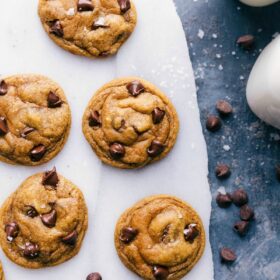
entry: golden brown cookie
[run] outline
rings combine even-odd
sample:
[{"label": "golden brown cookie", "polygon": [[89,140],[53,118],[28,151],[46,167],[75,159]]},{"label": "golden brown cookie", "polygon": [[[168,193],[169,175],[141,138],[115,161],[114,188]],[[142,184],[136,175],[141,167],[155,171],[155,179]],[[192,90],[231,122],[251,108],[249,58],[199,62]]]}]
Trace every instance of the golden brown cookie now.
[{"label": "golden brown cookie", "polygon": [[1,262],[0,263],[0,280],[5,280],[4,274]]},{"label": "golden brown cookie", "polygon": [[57,155],[63,147],[67,139],[71,124],[71,114],[70,109],[63,91],[58,84],[43,76],[37,75],[16,75],[0,80],[0,160],[8,163],[28,165],[38,165],[47,162]]},{"label": "golden brown cookie", "polygon": [[38,268],[57,265],[66,261],[76,255],[79,251],[87,229],[88,221],[87,209],[82,192],[72,183],[61,175],[58,175],[55,169],[44,173],[36,174],[26,179],[16,191],[4,203],[0,211],[0,243],[4,252],[11,260],[17,264],[27,268]]},{"label": "golden brown cookie", "polygon": [[83,131],[86,138],[100,159],[104,162],[115,167],[124,168],[137,168],[160,159],[167,155],[175,143],[178,132],[179,126],[176,110],[170,101],[160,90],[150,83],[139,78],[131,77],[114,80],[100,88],[90,101],[83,118]]},{"label": "golden brown cookie", "polygon": [[122,45],[128,38],[134,30],[137,20],[137,15],[135,7],[131,0],[44,0],[40,0],[39,5],[39,15],[44,28],[52,40],[62,48],[74,54],[92,57],[102,57],[115,54]]},{"label": "golden brown cookie", "polygon": [[119,256],[121,260],[128,268],[136,273],[144,279],[153,280],[171,280],[180,279],[191,270],[203,254],[205,246],[205,233],[201,219],[193,208],[178,198],[166,195],[158,195],[145,198],[129,209],[125,211],[118,221],[115,231],[115,245]]}]

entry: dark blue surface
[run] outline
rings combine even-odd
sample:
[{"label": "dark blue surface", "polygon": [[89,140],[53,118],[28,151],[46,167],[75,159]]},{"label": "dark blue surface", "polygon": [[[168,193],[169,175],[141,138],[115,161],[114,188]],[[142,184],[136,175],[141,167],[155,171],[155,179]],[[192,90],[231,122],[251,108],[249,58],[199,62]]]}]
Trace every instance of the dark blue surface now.
[{"label": "dark blue surface", "polygon": [[[275,166],[280,160],[280,131],[268,126],[255,117],[248,107],[245,95],[245,88],[250,71],[261,50],[272,40],[272,36],[280,30],[280,3],[266,8],[254,8],[245,6],[234,0],[175,0],[181,18],[185,29],[190,48],[190,53],[195,73],[198,90],[198,100],[201,113],[201,121],[204,126],[208,113],[215,113],[215,104],[218,99],[226,99],[232,104],[235,110],[233,116],[223,121],[223,128],[218,132],[213,134],[204,129],[204,132],[208,147],[209,161],[209,179],[213,198],[210,234],[215,270],[215,280],[233,279],[244,280],[250,279],[257,280],[280,280],[280,184],[275,177]],[[238,220],[238,210],[234,205],[226,210],[218,208],[215,201],[217,190],[220,186],[224,186],[229,193],[239,187],[245,188],[249,194],[251,206],[255,209],[256,219],[252,224],[249,233],[246,237],[241,238],[234,233],[232,229],[233,223]],[[240,50],[235,44],[236,38],[247,33],[255,35],[257,40],[256,49],[250,53]],[[219,249],[222,245],[233,248],[239,257],[234,264],[229,266],[220,264]],[[228,180],[222,181],[217,180],[214,173],[216,162],[225,162],[232,166],[232,175]],[[230,147],[229,152],[224,149],[225,145]]]}]

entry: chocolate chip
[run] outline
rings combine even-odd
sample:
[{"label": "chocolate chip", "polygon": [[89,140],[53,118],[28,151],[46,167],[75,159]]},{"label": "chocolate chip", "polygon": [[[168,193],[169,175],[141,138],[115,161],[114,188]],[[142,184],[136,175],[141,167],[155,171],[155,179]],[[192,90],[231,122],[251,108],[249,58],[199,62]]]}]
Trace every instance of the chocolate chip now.
[{"label": "chocolate chip", "polygon": [[255,37],[252,35],[247,34],[249,35],[244,35],[239,37],[237,40],[237,44],[241,47],[246,50],[250,50],[254,47],[255,41]]},{"label": "chocolate chip", "polygon": [[277,167],[275,168],[276,172],[276,176],[279,181],[280,181],[280,165],[279,164],[275,166]]},{"label": "chocolate chip", "polygon": [[26,215],[31,218],[37,217],[39,215],[36,209],[32,206],[28,206],[28,208],[26,212]]},{"label": "chocolate chip", "polygon": [[160,109],[159,107],[158,107],[154,109],[152,113],[152,117],[154,125],[155,124],[159,124],[163,119],[165,115],[165,111]]},{"label": "chocolate chip", "polygon": [[244,205],[240,208],[240,218],[245,221],[249,221],[253,219],[254,217],[254,210],[246,204]]},{"label": "chocolate chip", "polygon": [[6,224],[5,227],[6,236],[8,241],[11,242],[18,236],[20,228],[19,230],[19,228],[18,224],[14,222],[13,222]]},{"label": "chocolate chip", "polygon": [[5,117],[0,117],[0,136],[3,136],[7,134],[9,130],[8,127],[7,122]]},{"label": "chocolate chip", "polygon": [[223,248],[220,251],[220,255],[222,263],[223,262],[231,263],[235,261],[237,257],[236,256],[236,255],[234,251],[228,248]]},{"label": "chocolate chip", "polygon": [[55,188],[56,188],[59,181],[58,175],[56,171],[56,169],[54,166],[53,169],[44,173],[42,181],[42,183],[44,186],[47,185],[51,186]]},{"label": "chocolate chip", "polygon": [[50,91],[48,95],[47,101],[48,103],[48,107],[51,108],[56,108],[61,106],[62,105],[62,101],[59,96],[54,93],[55,92]]},{"label": "chocolate chip", "polygon": [[138,234],[138,230],[130,227],[125,227],[127,228],[123,228],[121,231],[119,239],[124,243],[127,244],[133,241],[137,235]]},{"label": "chocolate chip", "polygon": [[219,117],[213,115],[209,115],[211,116],[208,116],[206,123],[206,127],[209,131],[214,132],[220,129],[222,124],[221,125],[221,121]]},{"label": "chocolate chip", "polygon": [[25,247],[23,253],[24,257],[29,259],[33,259],[39,256],[39,247],[38,245],[33,243],[27,242],[25,245]]},{"label": "chocolate chip", "polygon": [[91,112],[89,119],[89,126],[93,127],[100,126],[101,124],[101,120],[100,115],[98,111],[93,111],[95,112]]},{"label": "chocolate chip", "polygon": [[113,159],[118,160],[122,158],[123,156],[124,158],[125,153],[125,149],[123,145],[119,143],[113,143],[112,145],[111,143],[109,150],[110,154]]},{"label": "chocolate chip", "polygon": [[153,274],[156,280],[166,280],[169,274],[169,272],[167,268],[160,266],[154,266],[153,269]]},{"label": "chocolate chip", "polygon": [[127,84],[126,89],[127,87],[128,92],[133,96],[137,96],[145,91],[145,89],[143,85],[138,81],[132,81],[131,83]]},{"label": "chocolate chip", "polygon": [[153,158],[158,156],[159,155],[164,151],[165,147],[165,145],[164,145],[160,142],[156,140],[152,141],[152,142],[150,146],[147,150],[148,155]]},{"label": "chocolate chip", "polygon": [[32,132],[36,130],[33,128],[27,127],[23,129],[20,135],[21,135],[22,138],[26,138],[28,134],[32,133]]},{"label": "chocolate chip", "polygon": [[110,26],[105,23],[105,18],[103,17],[101,17],[97,19],[92,25],[92,30],[96,30],[100,28],[107,28]]},{"label": "chocolate chip", "polygon": [[231,173],[230,168],[227,164],[218,164],[215,171],[216,175],[219,179],[225,179],[229,177]]},{"label": "chocolate chip", "polygon": [[197,225],[195,224],[190,224],[186,226],[184,230],[184,236],[186,241],[193,242],[195,238],[199,235],[199,230],[198,232]]},{"label": "chocolate chip", "polygon": [[99,57],[107,57],[111,54],[110,51],[104,51],[99,53]]},{"label": "chocolate chip", "polygon": [[240,236],[244,236],[248,231],[249,227],[249,222],[247,221],[239,221],[235,223],[233,228],[235,232],[239,234]]},{"label": "chocolate chip", "polygon": [[57,214],[56,210],[53,209],[50,213],[45,214],[41,215],[41,220],[44,225],[50,228],[55,227],[57,218]]},{"label": "chocolate chip", "polygon": [[223,116],[227,116],[231,114],[233,111],[232,107],[227,101],[223,100],[219,100],[216,105],[216,108],[219,113]]},{"label": "chocolate chip", "polygon": [[246,192],[244,191],[246,190],[244,190],[240,188],[240,189],[235,190],[231,195],[233,203],[237,206],[241,206],[248,203],[248,196]]},{"label": "chocolate chip", "polygon": [[88,275],[86,279],[87,280],[102,280],[102,278],[100,274],[98,273],[92,273]]},{"label": "chocolate chip", "polygon": [[54,20],[56,21],[53,21],[49,23],[50,27],[50,33],[53,34],[58,37],[63,37],[64,35],[63,27],[62,26],[59,20]]},{"label": "chocolate chip", "polygon": [[89,11],[93,11],[94,9],[94,7],[91,0],[79,0],[78,3],[77,8],[79,12]]},{"label": "chocolate chip", "polygon": [[78,234],[76,230],[75,230],[66,236],[62,238],[62,242],[68,245],[74,246],[76,243],[78,236]]},{"label": "chocolate chip", "polygon": [[130,0],[118,0],[118,3],[120,7],[120,9],[122,13],[126,13],[130,8],[131,10],[131,5]]},{"label": "chocolate chip", "polygon": [[222,208],[227,208],[231,205],[232,201],[230,194],[226,193],[226,194],[219,193],[216,198],[217,205]]},{"label": "chocolate chip", "polygon": [[30,152],[30,159],[34,162],[40,161],[42,159],[46,152],[46,149],[44,145],[40,144],[40,145],[34,147]]},{"label": "chocolate chip", "polygon": [[8,86],[4,80],[3,79],[0,83],[0,96],[3,96],[7,94],[8,90]]}]

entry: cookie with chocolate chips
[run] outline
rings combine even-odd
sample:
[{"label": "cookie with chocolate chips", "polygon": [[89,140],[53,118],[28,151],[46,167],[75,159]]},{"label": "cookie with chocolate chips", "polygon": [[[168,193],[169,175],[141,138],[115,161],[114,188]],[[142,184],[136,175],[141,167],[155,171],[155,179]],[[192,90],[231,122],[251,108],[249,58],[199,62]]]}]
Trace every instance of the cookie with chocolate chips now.
[{"label": "cookie with chocolate chips", "polygon": [[158,160],[167,155],[176,142],[179,126],[177,114],[175,109],[171,102],[160,90],[150,83],[144,80],[133,77],[114,80],[100,88],[90,101],[83,116],[83,131],[86,138],[100,159],[104,162],[115,167],[124,168],[128,169],[141,167],[147,164]]},{"label": "cookie with chocolate chips", "polygon": [[145,198],[123,213],[116,225],[115,234],[115,244],[117,252],[122,262],[131,270],[138,274],[141,278],[149,280],[162,280],[166,279],[171,280],[175,280],[180,279],[190,271],[199,260],[204,252],[205,244],[205,234],[202,222],[195,210],[189,205],[178,198],[166,195],[158,195]]},{"label": "cookie with chocolate chips", "polygon": [[63,91],[58,84],[43,76],[37,75],[15,75],[1,80],[0,87],[0,160],[10,164],[37,165],[47,162],[57,155],[63,147],[68,137],[71,124],[71,114],[70,109]]},{"label": "cookie with chocolate chips", "polygon": [[115,54],[118,50],[130,36],[134,29],[137,21],[137,15],[135,7],[131,0],[44,0],[40,0],[38,10],[41,21],[45,30],[51,39],[62,48],[74,54],[90,57],[102,57]]},{"label": "cookie with chocolate chips", "polygon": [[1,262],[0,263],[0,280],[5,280],[4,274]]},{"label": "cookie with chocolate chips", "polygon": [[28,268],[38,268],[57,265],[66,261],[75,256],[79,251],[87,229],[88,221],[87,209],[82,192],[71,182],[57,173],[55,167],[53,169],[44,173],[36,174],[26,179],[21,185],[4,203],[0,211],[0,244],[4,252],[12,261],[21,266]]}]

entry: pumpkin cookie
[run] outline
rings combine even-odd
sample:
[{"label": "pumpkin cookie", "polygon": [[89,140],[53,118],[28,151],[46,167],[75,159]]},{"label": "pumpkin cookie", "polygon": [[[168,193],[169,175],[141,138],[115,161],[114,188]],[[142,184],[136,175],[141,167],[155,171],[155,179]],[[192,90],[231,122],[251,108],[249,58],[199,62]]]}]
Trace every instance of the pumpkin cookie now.
[{"label": "pumpkin cookie", "polygon": [[178,198],[166,195],[158,195],[143,199],[131,208],[125,211],[118,221],[115,231],[115,245],[119,256],[121,260],[128,268],[136,273],[144,279],[153,280],[175,280],[180,279],[189,272],[198,261],[203,253],[205,245],[205,232],[201,220],[195,210],[190,206]]},{"label": "pumpkin cookie", "polygon": [[100,89],[96,93],[90,101],[83,118],[83,131],[86,138],[100,159],[104,162],[115,167],[124,168],[137,168],[160,159],[167,155],[175,143],[178,132],[179,126],[176,110],[170,101],[162,92],[149,82],[138,78],[124,78],[115,80],[105,85]]},{"label": "pumpkin cookie", "polygon": [[87,229],[88,220],[87,209],[83,195],[79,189],[72,183],[57,173],[55,169],[44,173],[36,174],[25,180],[17,190],[5,202],[0,211],[0,243],[6,256],[17,264],[27,268],[38,268],[57,265],[66,261],[76,255],[79,251],[85,234]]},{"label": "pumpkin cookie", "polygon": [[43,0],[39,0],[39,15],[44,28],[52,40],[62,48],[74,54],[92,57],[102,57],[115,54],[122,45],[128,38],[134,30],[137,20],[137,15],[135,7],[131,0]]},{"label": "pumpkin cookie", "polygon": [[43,76],[37,75],[16,75],[0,80],[0,160],[8,163],[28,165],[38,165],[48,161],[58,154],[63,147],[67,139],[69,133],[71,122],[71,114],[70,109],[63,91],[58,84]]}]

